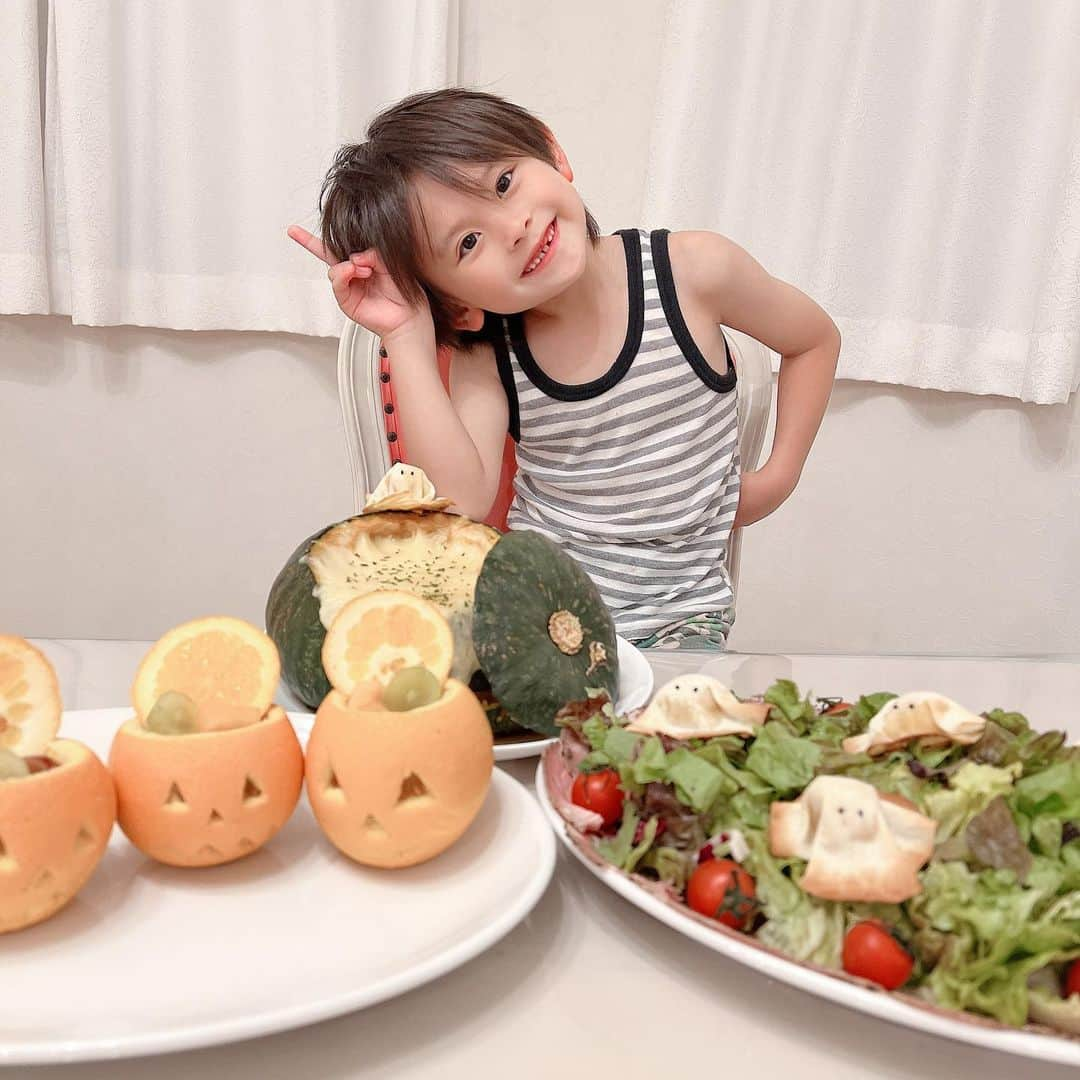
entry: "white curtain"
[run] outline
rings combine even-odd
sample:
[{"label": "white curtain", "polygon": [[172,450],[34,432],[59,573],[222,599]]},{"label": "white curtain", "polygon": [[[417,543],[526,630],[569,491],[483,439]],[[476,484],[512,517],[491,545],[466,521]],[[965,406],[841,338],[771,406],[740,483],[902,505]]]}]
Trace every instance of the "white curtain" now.
[{"label": "white curtain", "polygon": [[0,312],[28,313],[48,310],[48,293],[42,141],[41,92],[44,74],[40,61],[39,41],[44,28],[39,25],[39,0],[8,0],[0,5],[0,123]]},{"label": "white curtain", "polygon": [[[319,264],[284,235],[294,221],[317,232],[317,190],[339,143],[359,140],[374,111],[413,90],[457,82],[458,0],[165,0],[49,0],[47,31],[37,24],[39,0],[4,0],[0,7],[0,60],[5,70],[0,152],[0,313],[64,313],[87,325],[137,324],[183,329],[255,329],[337,336],[342,322]],[[46,86],[42,125],[40,56],[44,56]]]},{"label": "white curtain", "polygon": [[646,220],[675,228],[711,228],[741,243],[772,272],[810,293],[833,317],[843,334],[840,377],[1012,397],[1039,403],[1063,402],[1080,384],[1080,6],[1075,0],[823,0],[669,0],[645,201]]}]

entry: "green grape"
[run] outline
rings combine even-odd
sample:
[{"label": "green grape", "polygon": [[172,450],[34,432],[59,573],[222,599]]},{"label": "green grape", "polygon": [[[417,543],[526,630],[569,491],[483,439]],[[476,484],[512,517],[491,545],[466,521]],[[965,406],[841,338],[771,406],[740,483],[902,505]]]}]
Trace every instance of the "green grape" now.
[{"label": "green grape", "polygon": [[387,709],[394,711],[407,711],[432,704],[442,696],[442,688],[437,678],[425,666],[414,666],[399,670],[394,676],[384,690],[382,700]]},{"label": "green grape", "polygon": [[156,701],[145,721],[145,727],[155,733],[165,735],[181,735],[197,732],[196,716],[197,710],[195,703],[185,694],[175,691],[166,691]]}]

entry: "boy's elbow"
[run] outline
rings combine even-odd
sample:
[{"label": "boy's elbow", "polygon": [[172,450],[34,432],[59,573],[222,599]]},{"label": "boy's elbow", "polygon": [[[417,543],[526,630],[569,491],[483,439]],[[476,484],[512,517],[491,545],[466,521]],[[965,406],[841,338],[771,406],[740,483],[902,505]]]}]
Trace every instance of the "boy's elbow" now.
[{"label": "boy's elbow", "polygon": [[485,485],[473,488],[468,494],[463,494],[461,498],[453,498],[453,510],[476,521],[484,521],[491,512],[497,497],[497,487],[491,487]]},{"label": "boy's elbow", "polygon": [[492,504],[485,505],[479,502],[467,501],[461,502],[456,500],[451,509],[455,512],[474,521],[484,521],[490,513]]},{"label": "boy's elbow", "polygon": [[827,340],[838,356],[842,345],[842,339],[840,331],[834,321],[830,317]]}]

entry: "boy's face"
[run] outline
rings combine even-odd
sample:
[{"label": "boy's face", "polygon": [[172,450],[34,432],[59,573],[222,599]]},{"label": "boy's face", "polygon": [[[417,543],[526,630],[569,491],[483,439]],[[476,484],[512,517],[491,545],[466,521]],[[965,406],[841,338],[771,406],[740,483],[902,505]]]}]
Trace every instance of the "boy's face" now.
[{"label": "boy's face", "polygon": [[467,167],[465,171],[491,195],[466,193],[446,186],[425,175],[417,176],[414,186],[431,247],[420,258],[427,283],[469,308],[504,314],[526,311],[552,299],[576,281],[585,269],[590,246],[583,203],[568,178],[568,165],[565,174],[536,158],[520,158]]}]

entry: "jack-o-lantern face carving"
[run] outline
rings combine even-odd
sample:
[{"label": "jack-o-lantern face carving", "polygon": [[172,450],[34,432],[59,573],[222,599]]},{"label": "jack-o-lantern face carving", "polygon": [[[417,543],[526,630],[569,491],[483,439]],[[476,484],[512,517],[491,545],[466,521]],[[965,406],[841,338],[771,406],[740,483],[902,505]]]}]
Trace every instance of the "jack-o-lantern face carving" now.
[{"label": "jack-o-lantern face carving", "polygon": [[132,843],[150,857],[176,866],[210,866],[239,859],[263,846],[289,820],[298,800],[303,778],[303,754],[287,715],[276,705],[257,723],[228,730],[166,736],[148,730],[134,717],[122,726],[114,738],[109,763],[116,783],[119,825]]},{"label": "jack-o-lantern face carving", "polygon": [[46,745],[42,753],[54,766],[21,778],[0,781],[0,933],[21,929],[48,918],[72,899],[91,875],[105,851],[115,819],[116,800],[112,780],[105,766],[86,746],[71,740],[56,740]]},{"label": "jack-o-lantern face carving", "polygon": [[464,684],[449,678],[436,702],[398,712],[384,707],[376,690],[367,701],[355,693],[349,701],[338,690],[331,690],[319,708],[308,745],[305,768],[308,797],[319,825],[339,850],[360,863],[381,867],[402,867],[421,862],[443,852],[463,834],[480,809],[490,782],[493,760],[491,728],[475,695]]}]

